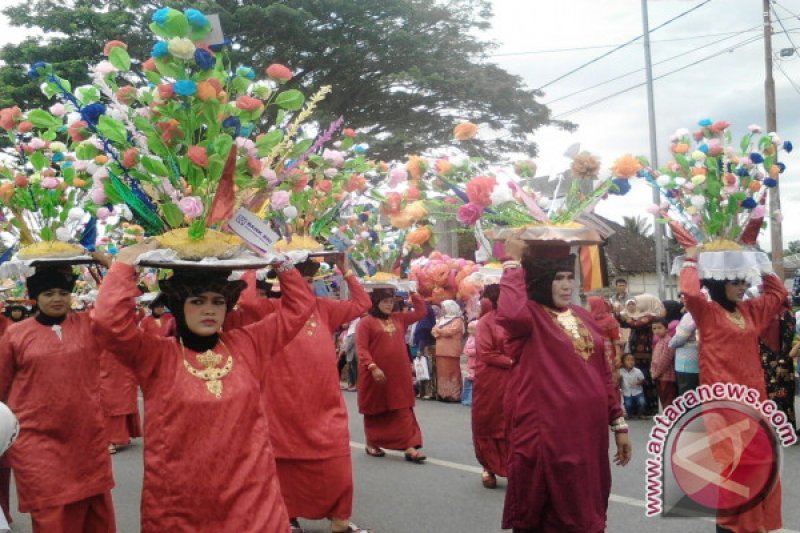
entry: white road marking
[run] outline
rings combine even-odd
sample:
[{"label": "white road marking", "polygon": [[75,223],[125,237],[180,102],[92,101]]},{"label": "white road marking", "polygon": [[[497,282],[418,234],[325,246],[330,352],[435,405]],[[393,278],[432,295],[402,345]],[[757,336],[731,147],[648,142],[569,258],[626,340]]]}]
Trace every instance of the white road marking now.
[{"label": "white road marking", "polygon": [[[484,471],[479,467],[428,457],[425,463],[471,473],[480,474]],[[614,494],[611,494],[609,500],[612,502],[642,508],[646,508],[646,501],[638,499]],[[364,450],[367,446],[362,443],[351,441],[350,446],[355,449]],[[404,457],[403,452],[390,450],[385,450],[387,455],[393,455],[399,457]],[[800,531],[789,529],[781,529],[775,533],[800,533]],[[714,522],[714,518],[702,518],[709,522]]]}]

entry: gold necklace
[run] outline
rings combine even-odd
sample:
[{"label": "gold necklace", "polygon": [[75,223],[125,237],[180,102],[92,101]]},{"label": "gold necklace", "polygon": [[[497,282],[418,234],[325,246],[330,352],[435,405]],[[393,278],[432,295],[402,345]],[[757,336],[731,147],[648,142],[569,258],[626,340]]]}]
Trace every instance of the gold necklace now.
[{"label": "gold necklace", "polygon": [[318,321],[315,313],[313,311],[311,315],[305,324],[306,334],[309,336],[313,336],[318,325]]},{"label": "gold necklace", "polygon": [[594,341],[592,336],[581,319],[574,314],[571,309],[560,312],[545,306],[546,310],[553,320],[555,324],[559,326],[562,331],[564,331],[572,343],[576,351],[584,361],[587,361],[594,351]]},{"label": "gold necklace", "polygon": [[745,318],[738,309],[733,312],[726,311],[726,315],[728,319],[740,329],[746,329],[746,320]]},{"label": "gold necklace", "polygon": [[189,374],[206,382],[206,386],[209,392],[219,399],[222,397],[223,388],[223,384],[221,380],[231,372],[233,364],[232,355],[220,337],[220,342],[229,355],[225,364],[222,368],[216,368],[222,361],[222,355],[214,352],[210,349],[195,355],[198,362],[205,367],[203,370],[198,370],[187,361],[185,355],[185,349],[182,339],[180,340],[184,366]]},{"label": "gold necklace", "polygon": [[393,321],[390,317],[389,319],[381,319],[381,323],[383,328],[383,331],[389,335],[393,335],[397,329]]}]

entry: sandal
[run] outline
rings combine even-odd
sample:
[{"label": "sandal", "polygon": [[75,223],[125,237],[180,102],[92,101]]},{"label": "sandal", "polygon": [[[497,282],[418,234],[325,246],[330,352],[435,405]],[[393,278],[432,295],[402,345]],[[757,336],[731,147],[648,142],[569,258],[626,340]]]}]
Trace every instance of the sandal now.
[{"label": "sandal", "polygon": [[368,445],[365,448],[366,453],[370,456],[375,457],[383,457],[386,455],[384,450],[383,450],[379,447]]},{"label": "sandal", "polygon": [[351,522],[346,530],[333,531],[333,533],[373,533],[373,529],[364,529],[359,527]]},{"label": "sandal", "polygon": [[304,530],[300,525],[297,519],[295,517],[294,519],[290,519],[290,533],[304,533]]},{"label": "sandal", "polygon": [[405,452],[405,460],[409,462],[413,462],[418,464],[422,464],[427,458],[425,455],[416,450],[412,452]]},{"label": "sandal", "polygon": [[481,475],[483,487],[489,489],[493,489],[497,487],[497,483],[496,476],[492,473],[484,470]]},{"label": "sandal", "polygon": [[116,454],[118,450],[116,445],[112,443],[113,444],[109,444],[108,448],[109,454],[114,455],[112,454]]}]

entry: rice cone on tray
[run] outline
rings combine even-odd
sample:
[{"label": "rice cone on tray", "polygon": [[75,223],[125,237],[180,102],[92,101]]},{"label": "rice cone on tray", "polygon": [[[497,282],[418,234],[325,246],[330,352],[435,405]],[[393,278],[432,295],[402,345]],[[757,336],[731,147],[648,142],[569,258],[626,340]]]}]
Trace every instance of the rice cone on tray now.
[{"label": "rice cone on tray", "polygon": [[766,203],[770,190],[776,186],[786,167],[777,159],[780,151],[791,152],[793,147],[791,142],[781,140],[776,133],[763,134],[759,126],[751,125],[738,143],[734,142],[729,122],[704,119],[698,123],[700,129],[692,134],[688,129],[677,130],[672,137],[671,150],[674,159],[658,170],[647,168],[644,173],[649,184],[661,192],[662,200],[660,204],[651,206],[649,211],[667,223],[678,241],[685,248],[699,246],[698,268],[702,277],[710,279],[746,279],[755,280],[762,274],[772,272],[770,258],[756,248],[757,239],[767,214]]},{"label": "rice cone on tray", "polygon": [[[161,245],[175,251],[180,261],[208,258],[227,259],[241,255],[251,257],[238,242],[219,235],[239,206],[265,215],[255,198],[264,198],[283,179],[289,160],[298,161],[314,141],[300,141],[300,127],[330,90],[325,87],[307,100],[300,90],[285,88],[289,68],[258,68],[268,76],[260,80],[256,69],[245,65],[232,67],[225,47],[211,49],[202,42],[212,30],[207,19],[195,10],[189,18],[175,9],[163,8],[150,26],[154,33],[151,57],[140,58],[144,76],[132,71],[132,63],[124,41],[109,41],[103,51],[108,58],[90,67],[91,85],[72,92],[70,84],[57,76],[49,64],[35,63],[29,74],[41,80],[46,95],[60,99],[49,111],[38,110],[37,119],[44,123],[56,122],[55,110],[66,118],[65,129],[70,135],[77,165],[90,171],[88,211],[96,211],[113,204],[124,203],[147,236],[164,235]],[[185,24],[165,23],[181,19]]]}]

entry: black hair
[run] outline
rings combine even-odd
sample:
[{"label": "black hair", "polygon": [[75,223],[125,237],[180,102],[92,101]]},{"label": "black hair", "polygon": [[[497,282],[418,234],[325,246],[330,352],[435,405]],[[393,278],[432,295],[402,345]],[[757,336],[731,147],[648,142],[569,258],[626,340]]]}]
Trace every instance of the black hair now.
[{"label": "black hair", "polygon": [[666,329],[668,326],[668,322],[666,318],[656,318],[651,321],[651,324],[659,324],[665,327]]},{"label": "black hair", "polygon": [[627,280],[623,278],[617,278],[615,281],[615,285],[621,283],[625,283],[627,286]]},{"label": "black hair", "polygon": [[682,309],[684,308],[680,302],[673,300],[663,300],[662,303],[665,309],[666,313],[664,317],[667,323],[677,320],[680,320],[683,314]]},{"label": "black hair", "polygon": [[493,309],[496,309],[499,298],[500,292],[500,284],[495,283],[485,286],[482,293],[482,297],[490,301]]}]

